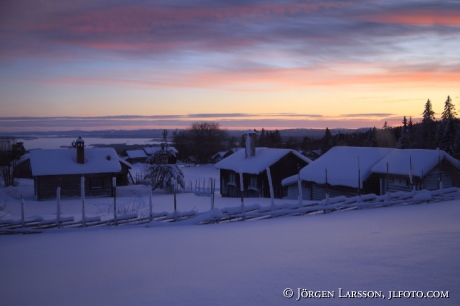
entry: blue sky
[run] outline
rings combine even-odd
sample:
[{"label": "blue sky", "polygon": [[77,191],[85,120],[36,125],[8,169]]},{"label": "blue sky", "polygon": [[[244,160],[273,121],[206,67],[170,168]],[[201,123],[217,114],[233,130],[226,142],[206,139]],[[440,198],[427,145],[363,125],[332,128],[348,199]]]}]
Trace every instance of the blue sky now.
[{"label": "blue sky", "polygon": [[269,128],[381,127],[385,121],[398,126],[404,116],[413,117],[417,122],[427,98],[431,100],[435,111],[440,113],[449,94],[457,106],[460,99],[460,1],[359,1],[205,1],[201,0],[181,1],[7,1],[0,3],[0,131],[20,130],[134,128],[177,128],[189,126],[194,121],[213,120],[230,129]]}]

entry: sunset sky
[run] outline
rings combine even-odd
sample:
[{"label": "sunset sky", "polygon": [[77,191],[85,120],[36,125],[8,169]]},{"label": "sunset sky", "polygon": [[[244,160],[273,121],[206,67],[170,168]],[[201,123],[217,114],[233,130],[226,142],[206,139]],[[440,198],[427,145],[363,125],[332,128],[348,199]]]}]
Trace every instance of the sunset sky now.
[{"label": "sunset sky", "polygon": [[438,118],[448,94],[460,111],[460,0],[384,0],[316,0],[310,1],[192,0],[129,1],[109,0],[2,0],[0,7],[0,132],[17,131],[86,129],[182,128],[199,121],[217,121],[226,129],[261,128],[271,129],[300,128],[338,128],[381,127],[386,120],[391,125],[400,125],[404,115],[419,121],[426,100],[430,99]]}]

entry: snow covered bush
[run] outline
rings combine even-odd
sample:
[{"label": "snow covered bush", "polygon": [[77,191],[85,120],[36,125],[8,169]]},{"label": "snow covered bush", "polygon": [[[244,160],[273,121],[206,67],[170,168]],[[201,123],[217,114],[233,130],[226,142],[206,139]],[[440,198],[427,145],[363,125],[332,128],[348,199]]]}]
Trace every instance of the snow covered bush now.
[{"label": "snow covered bush", "polygon": [[5,197],[1,203],[0,201],[0,218],[1,218],[9,214],[11,212],[8,209],[7,200]]},{"label": "snow covered bush", "polygon": [[169,194],[174,192],[173,183],[171,179],[173,178],[177,185],[177,190],[175,191],[180,191],[180,189],[185,189],[185,185],[184,174],[178,166],[174,164],[154,164],[149,166],[145,178],[150,180],[153,191],[158,188],[166,190]]},{"label": "snow covered bush", "polygon": [[145,175],[145,179],[149,179],[153,190],[158,188],[166,190],[169,193],[173,193],[174,189],[173,180],[177,186],[175,191],[178,192],[182,189],[185,189],[185,184],[184,175],[180,168],[175,164],[167,164],[168,156],[174,154],[171,150],[163,149],[158,151],[146,161],[150,164],[147,170],[147,174]]}]

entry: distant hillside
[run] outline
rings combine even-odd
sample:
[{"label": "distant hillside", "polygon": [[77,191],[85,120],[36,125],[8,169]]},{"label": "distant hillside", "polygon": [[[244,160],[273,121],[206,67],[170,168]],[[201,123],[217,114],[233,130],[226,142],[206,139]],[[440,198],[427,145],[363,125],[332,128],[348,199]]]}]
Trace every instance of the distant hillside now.
[{"label": "distant hillside", "polygon": [[[25,132],[17,132],[9,133],[13,136],[20,137],[78,137],[78,136],[90,138],[151,138],[156,140],[161,139],[163,129],[141,129],[139,130],[112,130],[90,131],[75,130],[65,131]],[[170,137],[172,132],[170,132]]]},{"label": "distant hillside", "polygon": [[[325,129],[307,129],[302,128],[298,129],[289,129],[279,130],[281,135],[284,140],[290,137],[294,137],[298,139],[301,139],[306,136],[313,139],[318,138],[322,138],[325,134]],[[338,134],[339,132],[344,133],[350,133],[358,131],[360,132],[368,130],[368,128],[357,129],[345,129],[341,128],[339,129],[330,129],[332,135]],[[229,134],[238,138],[242,136],[242,131],[228,130]],[[260,133],[260,129],[256,131]]]},{"label": "distant hillside", "polygon": [[[80,136],[82,137],[105,138],[150,138],[154,140],[160,140],[162,137],[162,133],[163,129],[141,129],[139,130],[112,130],[90,131],[75,130],[67,131],[57,131],[35,132],[18,132],[10,133],[10,135],[18,137],[76,137]],[[280,133],[283,138],[294,137],[300,139],[306,136],[313,138],[322,138],[325,133],[325,129],[284,129],[286,130],[279,129]],[[331,133],[334,135],[340,132],[343,133],[351,133],[358,130],[349,129],[331,129]],[[242,136],[243,131],[239,130],[227,130],[230,136],[233,136],[238,138]],[[177,129],[168,129],[169,133],[168,137],[171,142],[172,132]],[[364,131],[368,129],[366,127],[357,131]],[[267,129],[267,131],[272,131],[274,130]]]}]

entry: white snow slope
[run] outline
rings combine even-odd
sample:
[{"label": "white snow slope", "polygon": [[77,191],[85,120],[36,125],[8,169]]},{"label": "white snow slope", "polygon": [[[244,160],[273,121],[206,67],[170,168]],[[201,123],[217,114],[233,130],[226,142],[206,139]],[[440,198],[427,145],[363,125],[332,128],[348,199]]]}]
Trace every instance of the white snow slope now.
[{"label": "white snow slope", "polygon": [[[2,305],[422,305],[460,305],[460,201],[348,211],[299,217],[281,217],[276,219],[203,225],[165,226],[160,227],[130,226],[48,230],[36,235],[0,236],[0,299]],[[389,291],[449,291],[449,299],[403,298],[388,300]],[[334,291],[334,298],[296,300],[298,288],[310,290]],[[382,291],[385,299],[365,299],[339,298],[339,287],[344,295],[349,291]],[[54,202],[35,202],[28,200],[29,209],[33,204],[44,210]],[[196,202],[186,204],[197,206],[199,201],[204,201],[203,207],[209,207],[209,198],[194,196]],[[17,200],[8,197],[13,217],[17,217]],[[270,199],[245,199],[248,204],[258,203],[268,206]],[[292,300],[282,296],[284,288],[291,288],[295,291]],[[239,199],[216,198],[216,203],[221,200],[226,207],[230,201],[239,206]],[[78,207],[78,200],[67,200],[66,210],[70,210],[71,202]]]}]

